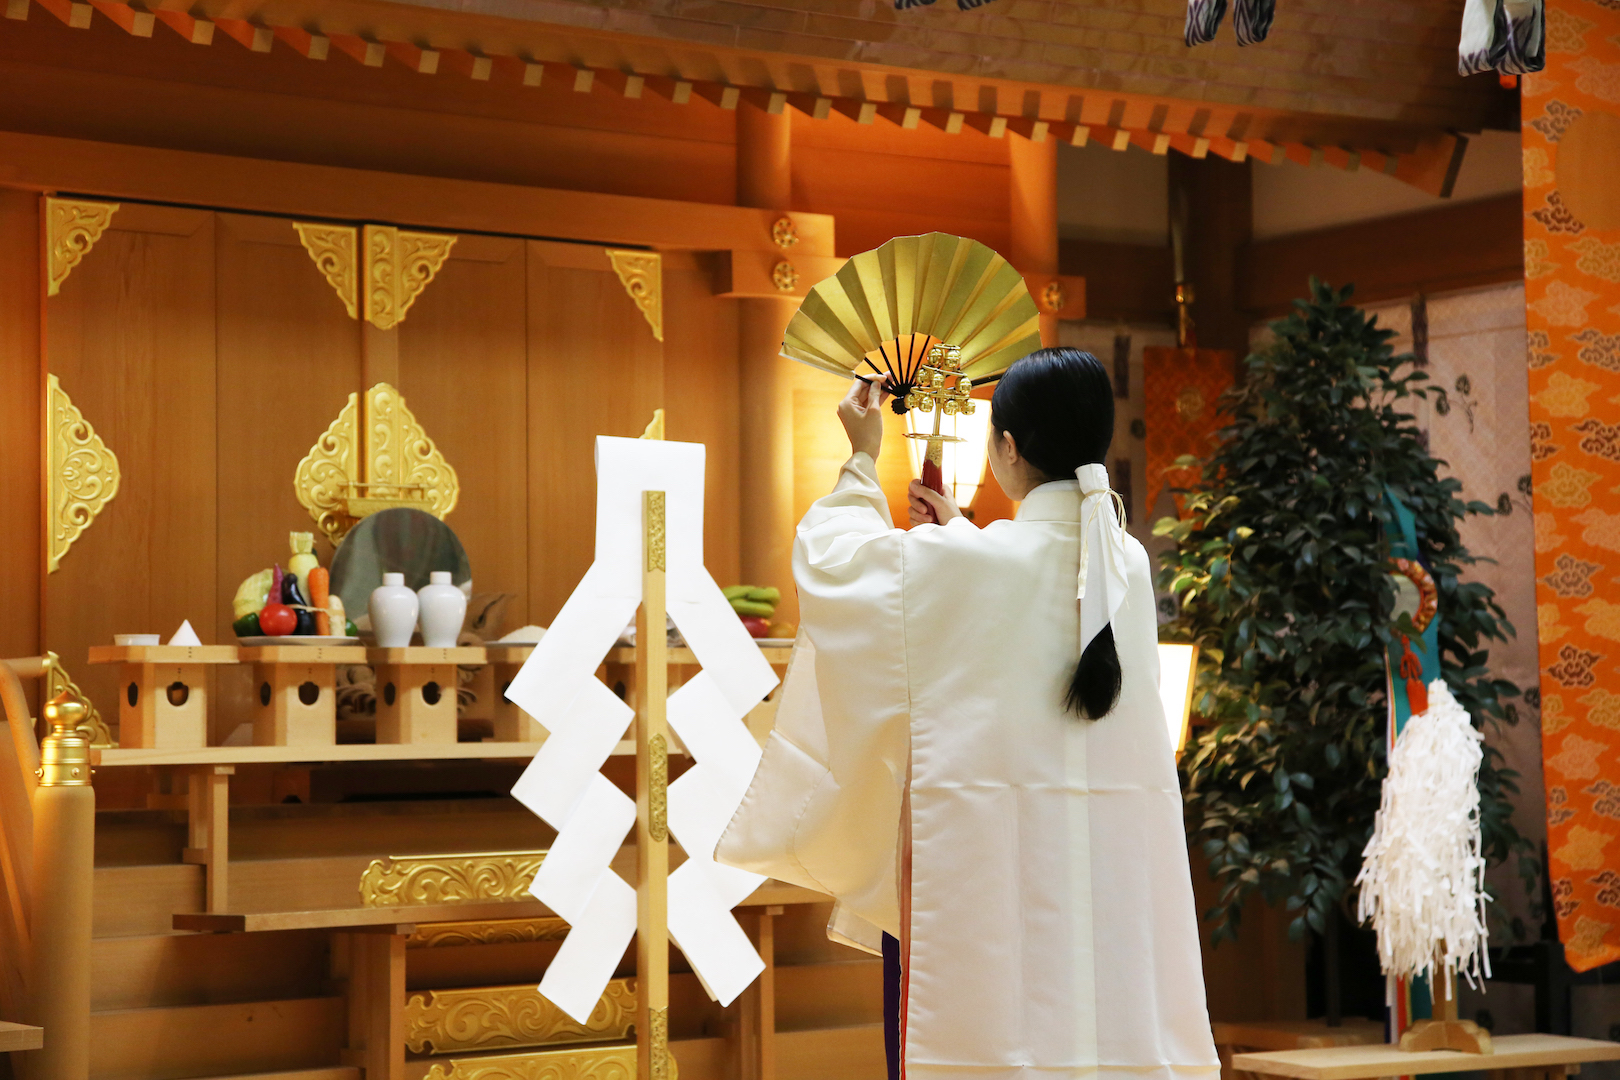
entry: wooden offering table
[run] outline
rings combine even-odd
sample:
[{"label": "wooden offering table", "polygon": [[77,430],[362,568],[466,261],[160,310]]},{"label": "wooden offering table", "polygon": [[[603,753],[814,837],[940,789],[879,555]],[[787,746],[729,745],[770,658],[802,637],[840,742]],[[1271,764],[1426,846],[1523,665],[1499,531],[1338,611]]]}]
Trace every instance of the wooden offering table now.
[{"label": "wooden offering table", "polygon": [[1216,1022],[1210,1026],[1221,1064],[1223,1080],[1252,1080],[1251,1075],[1232,1068],[1232,1060],[1235,1055],[1259,1051],[1291,1050],[1327,1047],[1381,1044],[1386,1040],[1383,1023],[1357,1017],[1347,1017],[1339,1024],[1330,1026],[1323,1020],[1288,1021]]},{"label": "wooden offering table", "polygon": [[1487,1055],[1440,1050],[1409,1053],[1392,1044],[1345,1046],[1239,1054],[1231,1060],[1235,1070],[1305,1080],[1374,1080],[1378,1078],[1443,1073],[1485,1071],[1495,1080],[1556,1080],[1577,1071],[1580,1063],[1620,1060],[1620,1043],[1545,1034],[1505,1035],[1493,1040],[1494,1052]]},{"label": "wooden offering table", "polygon": [[548,733],[536,720],[514,703],[506,699],[505,692],[535,648],[535,644],[505,644],[495,643],[484,646],[488,662],[476,684],[481,700],[486,692],[492,704],[485,712],[493,721],[493,738],[498,741],[511,742],[544,741]]},{"label": "wooden offering table", "polygon": [[365,664],[368,652],[361,646],[285,645],[240,648],[240,660],[254,664],[254,685],[253,744],[259,746],[334,746],[336,717],[335,673],[337,664]]},{"label": "wooden offering table", "polygon": [[92,646],[88,656],[92,664],[121,664],[120,720],[119,741],[121,746],[144,748],[198,748],[208,745],[207,665],[238,663],[238,649],[234,646]]},{"label": "wooden offering table", "polygon": [[376,671],[376,739],[379,744],[455,743],[457,739],[457,665],[484,665],[487,656],[484,647],[436,647],[412,646],[401,648],[373,648],[366,650],[367,658]]}]

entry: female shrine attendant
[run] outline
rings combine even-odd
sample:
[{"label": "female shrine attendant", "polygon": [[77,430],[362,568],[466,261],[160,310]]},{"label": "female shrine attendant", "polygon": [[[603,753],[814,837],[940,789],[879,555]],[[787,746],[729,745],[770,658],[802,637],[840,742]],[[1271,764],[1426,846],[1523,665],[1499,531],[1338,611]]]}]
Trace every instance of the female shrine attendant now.
[{"label": "female shrine attendant", "polygon": [[[1071,349],[1044,349],[1014,364],[998,384],[991,407],[993,473],[1010,498],[1022,502],[1016,519],[976,528],[949,499],[913,485],[911,530],[894,529],[874,470],[882,435],[880,390],[859,381],[838,408],[853,449],[833,492],[813,505],[798,528],[793,565],[802,611],[800,644],[760,768],[717,853],[721,861],[831,894],[837,899],[830,936],[876,953],[884,933],[900,938],[904,966],[903,1065],[911,1080],[1114,1077],[1118,1080],[1213,1080],[1220,1072],[1207,1017],[1178,781],[1157,686],[1156,618],[1147,555],[1123,530],[1103,463],[1113,428],[1113,393],[1095,357]],[[943,524],[921,524],[927,504]]]}]

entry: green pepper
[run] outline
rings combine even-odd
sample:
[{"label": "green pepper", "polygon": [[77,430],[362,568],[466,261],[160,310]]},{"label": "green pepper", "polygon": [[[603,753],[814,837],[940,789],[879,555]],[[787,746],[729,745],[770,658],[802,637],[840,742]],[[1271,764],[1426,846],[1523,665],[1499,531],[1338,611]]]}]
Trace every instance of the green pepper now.
[{"label": "green pepper", "polygon": [[235,636],[240,638],[258,636],[262,633],[257,612],[251,612],[234,621],[232,627]]}]

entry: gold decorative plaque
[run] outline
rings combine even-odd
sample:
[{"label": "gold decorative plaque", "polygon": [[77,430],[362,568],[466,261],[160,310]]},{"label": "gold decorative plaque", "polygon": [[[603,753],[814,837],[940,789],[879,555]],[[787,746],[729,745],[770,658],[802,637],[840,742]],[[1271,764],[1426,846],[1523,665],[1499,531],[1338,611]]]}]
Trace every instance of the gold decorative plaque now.
[{"label": "gold decorative plaque", "polygon": [[781,260],[774,265],[772,271],[772,283],[778,291],[791,292],[797,287],[799,280],[799,274],[792,264],[785,260]]},{"label": "gold decorative plaque", "polygon": [[62,284],[102,235],[120,204],[46,197],[45,202],[45,217],[47,268],[47,296],[57,296]]},{"label": "gold decorative plaque", "polygon": [[[632,1045],[538,1051],[487,1056],[434,1064],[426,1074],[425,1080],[637,1080],[636,1048]],[[666,1080],[678,1080],[678,1070],[674,1059],[670,1055]]]},{"label": "gold decorative plaque", "polygon": [[48,573],[56,571],[66,552],[119,490],[120,474],[117,456],[108,448],[64,391],[56,375],[48,373],[46,401],[46,468],[49,504],[47,509]]},{"label": "gold decorative plaque", "polygon": [[631,299],[643,314],[656,340],[663,342],[662,312],[661,256],[655,252],[608,249],[606,253],[614,270]]},{"label": "gold decorative plaque", "polygon": [[524,919],[500,919],[469,921],[454,921],[419,924],[406,941],[407,949],[473,946],[480,945],[521,943],[564,940],[569,930],[567,921],[555,916]]},{"label": "gold decorative plaque", "polygon": [[666,569],[665,547],[666,543],[665,510],[665,493],[661,491],[644,491],[644,513],[646,556],[646,570],[651,571],[656,570],[661,571]]},{"label": "gold decorative plaque", "polygon": [[493,853],[410,856],[393,856],[372,861],[360,879],[359,890],[363,907],[391,907],[477,901],[523,900],[546,854],[543,850]]},{"label": "gold decorative plaque", "polygon": [[292,222],[306,251],[342,301],[350,318],[358,318],[357,271],[356,265],[358,230],[352,226],[345,226]]},{"label": "gold decorative plaque", "polygon": [[45,655],[46,662],[44,699],[50,700],[65,692],[81,701],[87,710],[85,718],[77,727],[77,732],[89,741],[91,748],[111,748],[117,745],[106,723],[93,703],[78,687],[63,667],[59,655],[48,651]]},{"label": "gold decorative plaque", "polygon": [[390,226],[366,225],[364,229],[365,269],[364,313],[366,320],[379,329],[391,329],[403,320],[413,302],[441,268],[457,238],[453,235],[410,232]]},{"label": "gold decorative plaque", "polygon": [[356,520],[383,509],[412,506],[443,518],[454,509],[459,496],[459,477],[408,408],[402,395],[388,383],[377,383],[366,392],[362,408],[360,396],[351,393],[344,408],[303,459],[295,472],[295,494],[324,534],[337,544]]},{"label": "gold decorative plaque", "polygon": [[463,1051],[542,1046],[556,1044],[624,1039],[634,1023],[637,998],[631,979],[611,980],[585,1023],[580,1024],[538,993],[532,984],[449,989],[410,995],[405,1007],[406,1043],[413,1053],[447,1054]]},{"label": "gold decorative plaque", "polygon": [[667,814],[668,764],[667,743],[662,735],[654,735],[649,742],[650,772],[649,795],[649,837],[656,842],[662,842],[668,839]]}]

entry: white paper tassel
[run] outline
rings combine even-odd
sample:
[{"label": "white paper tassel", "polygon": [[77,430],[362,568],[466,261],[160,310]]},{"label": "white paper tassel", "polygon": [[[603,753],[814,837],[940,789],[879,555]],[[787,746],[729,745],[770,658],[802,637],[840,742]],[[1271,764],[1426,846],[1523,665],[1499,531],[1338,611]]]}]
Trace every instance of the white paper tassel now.
[{"label": "white paper tassel", "polygon": [[1453,998],[1452,974],[1460,970],[1472,986],[1490,973],[1486,951],[1485,892],[1477,778],[1482,759],[1482,737],[1440,679],[1429,684],[1429,709],[1411,718],[1393,748],[1372,836],[1364,852],[1364,864],[1358,877],[1360,922],[1374,924],[1384,974],[1407,978],[1427,973],[1433,986],[1437,957],[1444,968],[1445,995]]}]

